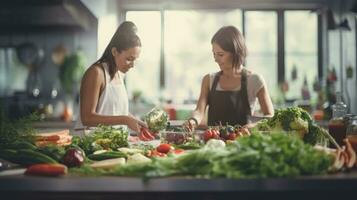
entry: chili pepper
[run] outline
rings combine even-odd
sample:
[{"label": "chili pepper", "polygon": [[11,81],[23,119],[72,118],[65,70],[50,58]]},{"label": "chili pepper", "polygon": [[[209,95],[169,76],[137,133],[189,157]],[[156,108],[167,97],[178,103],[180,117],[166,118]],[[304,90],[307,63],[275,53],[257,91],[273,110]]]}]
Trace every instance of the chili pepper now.
[{"label": "chili pepper", "polygon": [[26,175],[32,175],[49,176],[58,176],[67,174],[67,168],[65,165],[59,164],[36,164],[28,167],[25,172]]}]

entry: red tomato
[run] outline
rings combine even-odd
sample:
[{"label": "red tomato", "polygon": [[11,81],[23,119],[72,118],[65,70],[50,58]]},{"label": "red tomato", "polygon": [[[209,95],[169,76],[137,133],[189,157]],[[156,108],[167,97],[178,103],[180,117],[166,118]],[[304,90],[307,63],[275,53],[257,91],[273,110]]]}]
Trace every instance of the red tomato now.
[{"label": "red tomato", "polygon": [[163,143],[165,144],[160,144],[156,149],[158,152],[167,154],[170,150],[174,150],[174,148],[169,144]]},{"label": "red tomato", "polygon": [[212,137],[210,138],[219,139],[220,137],[220,135],[219,130],[213,129],[212,129],[211,133],[212,131]]},{"label": "red tomato", "polygon": [[213,134],[211,130],[206,130],[203,135],[204,141],[207,141],[213,137]]},{"label": "red tomato", "polygon": [[228,136],[228,140],[235,140],[237,136],[235,133],[230,133]]}]

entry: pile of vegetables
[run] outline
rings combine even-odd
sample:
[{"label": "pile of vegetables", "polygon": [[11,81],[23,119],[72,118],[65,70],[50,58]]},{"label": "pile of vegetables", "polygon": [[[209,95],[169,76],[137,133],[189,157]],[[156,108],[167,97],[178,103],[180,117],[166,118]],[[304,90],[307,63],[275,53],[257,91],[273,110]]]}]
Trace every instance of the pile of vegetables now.
[{"label": "pile of vegetables", "polygon": [[330,141],[334,144],[336,144],[335,140],[330,136],[328,132],[314,123],[310,115],[306,111],[301,108],[297,107],[288,107],[290,108],[278,109],[275,111],[275,115],[272,118],[259,121],[253,130],[254,131],[284,131],[284,133],[293,134],[297,135],[307,143],[312,145],[321,144],[324,146],[328,145]]},{"label": "pile of vegetables", "polygon": [[306,144],[300,139],[292,135],[281,134],[281,133],[266,135],[260,133],[256,133],[248,137],[242,137],[226,146],[223,141],[212,139],[201,149],[187,151],[185,154],[171,154],[170,156],[161,158],[159,157],[153,158],[151,162],[147,162],[136,164],[127,164],[118,166],[109,170],[97,170],[84,167],[79,169],[75,169],[72,173],[91,175],[139,176],[148,178],[152,177],[173,176],[189,176],[213,178],[215,177],[238,178],[254,178],[277,177],[293,177],[303,175],[323,174],[328,171],[333,162],[333,156],[321,151],[316,150],[310,145]]}]

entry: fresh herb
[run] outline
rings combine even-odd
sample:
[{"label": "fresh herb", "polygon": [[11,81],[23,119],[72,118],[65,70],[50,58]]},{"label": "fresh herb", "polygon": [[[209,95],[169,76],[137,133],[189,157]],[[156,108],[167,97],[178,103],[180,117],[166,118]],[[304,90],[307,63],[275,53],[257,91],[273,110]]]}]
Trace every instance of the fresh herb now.
[{"label": "fresh herb", "polygon": [[32,123],[40,120],[40,118],[38,114],[34,113],[28,116],[15,120],[12,121],[7,118],[1,106],[0,107],[0,149],[4,149],[12,145],[12,143],[22,141],[31,142],[29,143],[34,143],[35,138],[34,137],[37,131],[32,127]]}]

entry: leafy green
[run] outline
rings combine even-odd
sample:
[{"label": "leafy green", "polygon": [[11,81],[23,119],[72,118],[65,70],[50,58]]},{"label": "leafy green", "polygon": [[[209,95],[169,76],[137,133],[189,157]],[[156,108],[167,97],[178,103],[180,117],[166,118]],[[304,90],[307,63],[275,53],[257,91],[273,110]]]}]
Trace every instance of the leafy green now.
[{"label": "leafy green", "polygon": [[[237,178],[255,178],[278,177],[293,177],[303,175],[323,174],[327,172],[334,159],[328,154],[322,151],[315,150],[311,145],[306,144],[300,139],[293,135],[282,134],[277,132],[270,135],[266,135],[255,133],[249,137],[242,137],[225,148],[214,149],[204,148],[188,151],[184,154],[174,155],[164,158],[153,158],[151,163],[141,164],[132,164],[120,166],[105,172],[97,171],[92,171],[94,175],[138,176],[145,178],[168,176],[190,176],[212,178],[216,177]],[[90,175],[88,169],[83,169],[86,174]],[[78,170],[77,173],[82,173]]]},{"label": "leafy green", "polygon": [[129,146],[128,141],[128,131],[122,128],[118,128],[118,129],[110,126],[100,125],[99,125],[93,133],[89,135],[87,135],[81,138],[79,137],[73,137],[72,142],[73,145],[76,145],[83,149],[87,155],[91,154],[96,151],[105,149],[108,150],[112,150],[116,151],[118,148],[123,147],[127,147]]},{"label": "leafy green", "polygon": [[329,133],[322,128],[316,125],[313,121],[309,113],[301,108],[297,107],[288,107],[290,108],[278,109],[276,110],[274,115],[272,118],[259,121],[256,126],[251,130],[256,131],[285,131],[285,133],[292,133],[300,136],[305,142],[313,145],[318,144],[324,144],[328,145],[329,142],[335,143],[333,138],[329,134]]},{"label": "leafy green", "polygon": [[144,119],[148,126],[151,131],[156,132],[160,131],[166,128],[168,121],[168,117],[167,113],[163,110],[157,107],[155,107],[145,115]]},{"label": "leafy green", "polygon": [[243,137],[239,139],[235,147],[230,145],[230,152],[228,156],[223,157],[220,161],[215,163],[214,172],[218,175],[224,176],[230,178],[254,178],[277,177],[292,177],[300,175],[304,175],[321,174],[326,173],[333,160],[330,156],[322,152],[315,150],[311,145],[305,144],[302,140],[295,136],[278,133],[274,133],[270,135],[256,134],[251,135],[250,137]]},{"label": "leafy green", "polygon": [[32,127],[32,123],[40,120],[40,118],[38,114],[34,113],[22,118],[15,120],[12,121],[7,118],[1,106],[0,107],[0,149],[4,149],[9,147],[15,142],[24,141],[32,143],[34,143],[35,140],[34,135],[35,135],[37,131]]}]

